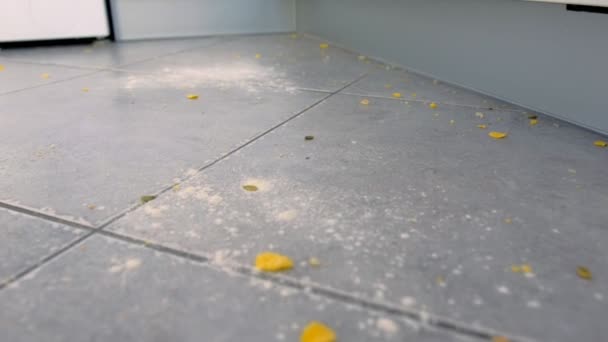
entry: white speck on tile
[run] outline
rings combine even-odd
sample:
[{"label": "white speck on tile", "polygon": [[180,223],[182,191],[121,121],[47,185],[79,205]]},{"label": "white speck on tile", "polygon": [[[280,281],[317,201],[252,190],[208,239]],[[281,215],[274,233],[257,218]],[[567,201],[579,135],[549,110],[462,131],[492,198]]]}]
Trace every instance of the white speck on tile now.
[{"label": "white speck on tile", "polygon": [[392,336],[394,335],[399,331],[399,327],[394,321],[387,318],[379,318],[376,323],[376,327],[386,335],[388,336]]},{"label": "white speck on tile", "polygon": [[277,214],[275,217],[276,220],[279,221],[285,222],[294,220],[297,216],[298,214],[297,210],[292,210],[294,209],[290,210],[283,211]]},{"label": "white speck on tile", "polygon": [[416,300],[412,297],[407,296],[402,298],[401,299],[401,303],[403,306],[410,307],[415,305],[416,304]]},{"label": "white speck on tile", "polygon": [[541,306],[539,302],[535,300],[532,300],[528,301],[526,305],[528,306],[526,307],[533,308],[539,308]]},{"label": "white speck on tile", "polygon": [[498,286],[497,289],[499,293],[504,294],[510,294],[510,290],[505,286]]}]

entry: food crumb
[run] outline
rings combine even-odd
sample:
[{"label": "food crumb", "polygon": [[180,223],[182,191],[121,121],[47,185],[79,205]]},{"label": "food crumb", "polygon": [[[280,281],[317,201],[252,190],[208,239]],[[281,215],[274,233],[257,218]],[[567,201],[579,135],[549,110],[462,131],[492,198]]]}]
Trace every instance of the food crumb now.
[{"label": "food crumb", "polygon": [[271,272],[277,272],[292,269],[293,267],[293,261],[288,257],[277,253],[271,252],[264,252],[257,255],[255,262],[255,268],[262,271]]}]

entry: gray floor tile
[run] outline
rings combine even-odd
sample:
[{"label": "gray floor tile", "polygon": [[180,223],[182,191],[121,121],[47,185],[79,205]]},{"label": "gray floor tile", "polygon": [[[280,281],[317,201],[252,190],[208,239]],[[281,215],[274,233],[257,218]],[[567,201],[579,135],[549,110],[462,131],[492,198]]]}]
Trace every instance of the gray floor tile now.
[{"label": "gray floor tile", "polygon": [[320,49],[319,41],[306,38],[292,38],[288,35],[266,35],[236,38],[231,41],[207,48],[202,48],[130,66],[127,70],[161,74],[166,80],[177,80],[186,79],[195,84],[217,84],[221,86],[230,86],[234,84],[247,85],[252,91],[261,86],[266,86],[285,89],[302,88],[326,91],[335,91],[373,69],[374,67],[358,60],[357,56],[337,48]]},{"label": "gray floor tile", "polygon": [[76,239],[83,234],[83,231],[68,227],[60,224],[52,223],[13,212],[0,208],[0,233],[2,237],[0,240],[0,285],[7,280],[18,273],[35,264],[45,257],[61,247]]},{"label": "gray floor tile", "polygon": [[43,268],[35,275],[20,282],[0,293],[0,328],[6,341],[185,341],[298,341],[301,328],[312,320],[322,321],[334,328],[340,341],[397,341],[412,340],[425,342],[436,341],[465,341],[461,338],[410,324],[393,317],[375,314],[350,305],[306,294],[293,289],[215,269],[140,247],[130,246],[118,241],[98,236],[92,238]]},{"label": "gray floor tile", "polygon": [[[190,174],[193,168],[198,168],[235,148],[321,99],[325,94],[260,88],[253,94],[246,89],[236,86],[221,89],[213,85],[199,85],[193,88],[146,75],[109,72],[102,72],[92,76],[0,97],[0,199],[40,209],[45,208],[59,215],[67,215],[90,222],[96,223],[128,207],[142,196],[172,184],[175,178]],[[192,92],[201,96],[198,101],[187,100],[186,95]]]},{"label": "gray floor tile", "polygon": [[69,79],[74,77],[91,73],[91,70],[86,70],[47,65],[37,65],[22,63],[16,63],[6,59],[0,58],[0,96],[5,93],[28,88],[52,83],[58,81]]},{"label": "gray floor tile", "polygon": [[67,46],[58,46],[31,48],[17,48],[0,50],[0,57],[22,61],[50,64],[96,68],[116,67],[196,47],[213,45],[228,38],[209,37],[209,38],[176,39],[168,40],[152,40],[112,43],[108,41],[98,41],[91,44]]},{"label": "gray floor tile", "polygon": [[405,100],[431,102],[468,106],[481,108],[506,109],[517,109],[517,107],[493,98],[461,88],[450,85],[397,68],[388,70],[375,68],[374,72],[350,87],[344,90],[344,93],[367,96],[375,96],[392,98],[394,93],[400,93]]},{"label": "gray floor tile", "polygon": [[[377,301],[395,303],[465,322],[548,341],[599,340],[608,332],[601,322],[608,312],[608,260],[606,223],[608,219],[608,181],[604,176],[606,151],[593,145],[596,134],[540,116],[538,125],[530,126],[526,115],[495,110],[477,118],[475,109],[443,105],[433,112],[425,104],[373,99],[369,106],[359,105],[360,97],[336,95],[273,133],[129,215],[109,228],[113,231],[206,255],[221,255],[230,260],[250,265],[258,252],[272,249],[292,256],[299,265],[288,276],[358,294]],[[511,272],[511,265],[530,264],[535,276]],[[576,270],[582,264],[593,271],[592,281],[577,278]],[[506,131],[509,135],[505,140],[493,140],[487,136],[489,130]],[[307,260],[313,256],[321,260],[321,267],[308,267]],[[257,184],[259,192],[245,192],[242,185]],[[488,124],[488,131],[477,128],[477,124]],[[304,141],[305,135],[314,135],[314,141]]]}]

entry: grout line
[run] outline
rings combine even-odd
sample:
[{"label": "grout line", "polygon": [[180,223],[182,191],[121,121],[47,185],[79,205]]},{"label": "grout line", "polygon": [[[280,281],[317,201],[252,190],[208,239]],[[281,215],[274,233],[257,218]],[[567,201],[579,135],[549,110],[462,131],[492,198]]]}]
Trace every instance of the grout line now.
[{"label": "grout line", "polygon": [[65,245],[59,249],[40,260],[36,263],[26,268],[20,272],[12,276],[1,283],[0,284],[0,290],[8,287],[12,284],[18,281],[29,274],[33,272],[43,265],[55,259],[64,253],[72,249],[72,248],[96,233],[96,230],[91,230],[86,234],[76,239]]},{"label": "grout line", "polygon": [[51,85],[53,85],[73,80],[81,78],[83,78],[102,72],[102,70],[96,70],[98,71],[94,71],[71,77],[54,81],[49,82],[31,86],[14,90],[9,91],[2,93],[0,93],[0,96],[3,96],[12,94],[28,90],[35,89]]},{"label": "grout line", "polygon": [[8,203],[0,201],[0,207],[5,209],[41,219],[61,224],[80,229],[90,231],[96,229],[93,226],[83,223],[53,215],[44,212],[36,209],[26,207]]},{"label": "grout line", "polygon": [[[290,276],[260,272],[251,267],[236,263],[224,263],[220,264],[213,262],[211,257],[181,250],[153,242],[111,231],[99,230],[99,235],[109,238],[119,240],[123,242],[199,263],[206,267],[222,272],[233,272],[245,277],[254,278],[269,281],[277,285],[288,287],[314,295],[330,299],[342,303],[355,305],[369,310],[403,318],[409,320],[441,330],[481,340],[491,340],[495,336],[508,336],[483,327],[472,327],[466,324],[430,314],[423,311],[415,311],[399,307],[386,303],[379,302],[360,297],[344,291],[314,283],[305,283]],[[533,341],[527,338],[510,336],[509,341],[515,342]]]}]

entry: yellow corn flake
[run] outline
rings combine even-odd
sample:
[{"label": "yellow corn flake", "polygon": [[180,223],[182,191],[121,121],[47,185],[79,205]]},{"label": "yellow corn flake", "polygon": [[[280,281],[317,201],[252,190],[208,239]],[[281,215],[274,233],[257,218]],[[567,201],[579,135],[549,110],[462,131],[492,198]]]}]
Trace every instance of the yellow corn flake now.
[{"label": "yellow corn flake", "polygon": [[262,55],[258,53],[258,54],[255,55],[256,60],[257,59],[259,59],[263,56]]},{"label": "yellow corn flake", "polygon": [[0,63],[0,72],[5,70],[5,69],[4,65],[1,65]]},{"label": "yellow corn flake", "polygon": [[433,109],[437,109],[438,105],[435,103],[433,102],[429,104],[429,108]]},{"label": "yellow corn flake", "polygon": [[41,78],[45,79],[49,79],[50,78],[50,74],[46,73],[42,73],[44,74],[41,74]]},{"label": "yellow corn flake", "polygon": [[538,124],[538,120],[536,119],[530,119],[529,122],[530,126],[534,126]]},{"label": "yellow corn flake", "polygon": [[529,274],[533,273],[532,267],[528,264],[525,264],[521,265],[522,272],[525,274]]},{"label": "yellow corn flake", "polygon": [[326,43],[322,43],[319,45],[320,49],[325,49],[329,48],[329,44]]},{"label": "yellow corn flake", "polygon": [[243,189],[247,191],[252,192],[258,191],[258,187],[256,185],[246,184],[247,185],[243,185]]},{"label": "yellow corn flake", "polygon": [[507,338],[503,336],[495,336],[492,338],[492,342],[509,342],[511,341]]},{"label": "yellow corn flake", "polygon": [[172,188],[173,191],[176,192],[180,190],[181,186],[180,184],[175,184]]},{"label": "yellow corn flake", "polygon": [[277,253],[271,252],[264,252],[257,255],[255,262],[255,266],[257,270],[268,272],[277,272],[292,269],[293,267],[293,261],[288,257]]},{"label": "yellow corn flake", "polygon": [[195,100],[199,99],[199,96],[195,94],[189,94],[185,97],[187,97],[187,99],[191,100]]},{"label": "yellow corn flake", "polygon": [[336,334],[331,328],[320,322],[312,321],[303,329],[300,338],[300,342],[336,342],[337,338]]},{"label": "yellow corn flake", "polygon": [[82,88],[82,91],[85,92],[89,92],[89,88]]},{"label": "yellow corn flake", "polygon": [[582,266],[578,266],[580,267],[577,267],[577,275],[581,278],[586,280],[590,280],[592,279],[592,275],[591,271],[587,268]]},{"label": "yellow corn flake", "polygon": [[523,264],[521,265],[515,265],[511,266],[511,271],[515,273],[532,274],[533,272],[531,265],[527,264]]},{"label": "yellow corn flake", "polygon": [[608,146],[608,142],[600,140],[598,140],[594,142],[594,144],[595,146],[604,148]]},{"label": "yellow corn flake", "polygon": [[501,132],[493,131],[487,134],[494,139],[503,139],[507,137],[507,133]]},{"label": "yellow corn flake", "polygon": [[391,89],[392,87],[392,85],[390,84],[386,84],[385,87],[387,89]]},{"label": "yellow corn flake", "polygon": [[402,94],[397,92],[396,92],[392,94],[392,97],[397,98],[402,98]]},{"label": "yellow corn flake", "polygon": [[92,204],[88,204],[87,207],[87,208],[91,210],[95,210],[96,209],[96,205]]},{"label": "yellow corn flake", "polygon": [[361,105],[369,105],[370,103],[369,99],[362,99],[360,102]]},{"label": "yellow corn flake", "polygon": [[313,257],[309,259],[309,265],[314,266],[312,267],[317,267],[321,265],[320,260],[314,257]]},{"label": "yellow corn flake", "polygon": [[485,114],[484,116],[484,113],[480,112],[476,112],[475,115],[476,117],[480,118],[484,118]]},{"label": "yellow corn flake", "polygon": [[486,129],[487,127],[488,126],[484,124],[480,124],[476,126],[481,129]]}]

